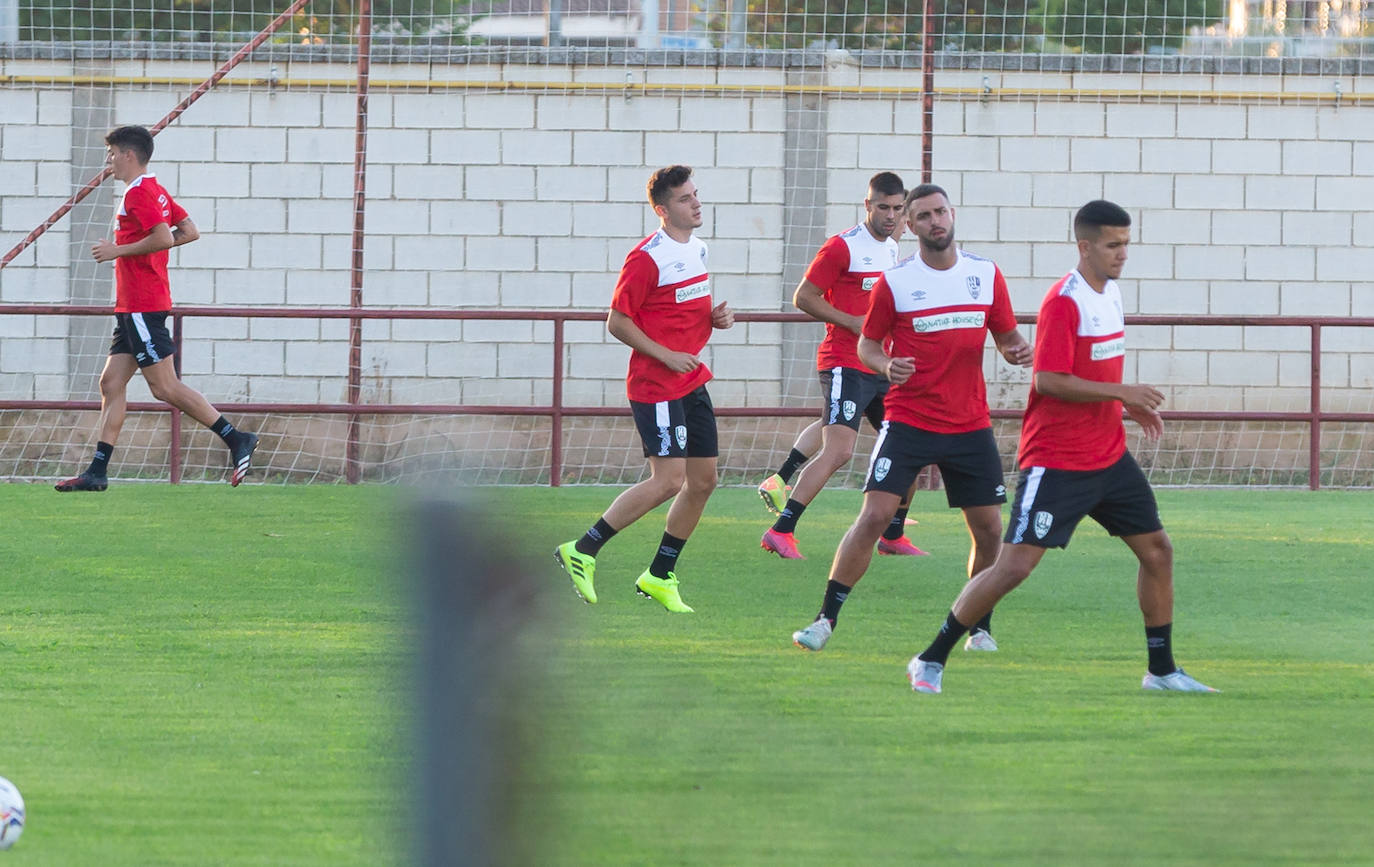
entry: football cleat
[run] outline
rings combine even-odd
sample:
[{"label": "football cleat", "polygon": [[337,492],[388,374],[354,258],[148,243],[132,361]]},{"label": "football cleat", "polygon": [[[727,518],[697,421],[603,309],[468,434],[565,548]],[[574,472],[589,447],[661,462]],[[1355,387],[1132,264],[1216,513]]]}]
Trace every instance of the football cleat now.
[{"label": "football cleat", "polygon": [[781,533],[769,528],[762,536],[760,546],[763,550],[774,553],[783,559],[806,559],[800,553],[793,533]]},{"label": "football cleat", "polygon": [[912,658],[907,667],[907,675],[913,691],[930,694],[937,694],[941,692],[941,683],[943,671],[943,665],[925,661],[916,656]]},{"label": "football cleat", "polygon": [[234,464],[230,482],[232,486],[238,486],[247,475],[251,467],[251,459],[260,439],[256,434],[240,432],[240,435],[235,446],[231,448],[231,455]]},{"label": "football cleat", "polygon": [[793,644],[801,648],[813,651],[819,651],[823,649],[833,632],[833,627],[830,621],[822,616],[802,630],[792,633]]},{"label": "football cleat", "polygon": [[577,551],[574,540],[559,545],[555,550],[555,558],[558,563],[567,573],[573,582],[575,590],[582,599],[589,604],[596,604],[597,598],[594,588],[595,558]]},{"label": "football cleat", "polygon": [[997,651],[999,646],[988,631],[981,629],[976,629],[969,633],[964,645],[965,651]]},{"label": "football cleat", "polygon": [[880,537],[877,544],[877,554],[884,555],[926,556],[927,552],[914,545],[907,536],[903,536],[895,541]]},{"label": "football cleat", "polygon": [[637,593],[642,596],[654,599],[664,606],[668,611],[676,613],[693,613],[694,609],[682,601],[679,591],[679,582],[674,573],[670,572],[667,578],[657,578],[647,570],[640,575],[635,584]]},{"label": "football cleat", "polygon": [[1147,672],[1142,681],[1142,689],[1149,690],[1160,690],[1215,693],[1220,691],[1205,685],[1186,674],[1181,667],[1166,675],[1157,676]]},{"label": "football cleat", "polygon": [[86,491],[101,492],[106,490],[108,486],[108,477],[103,475],[97,476],[87,471],[75,477],[58,482],[55,486],[55,490],[61,492]]},{"label": "football cleat", "polygon": [[774,514],[780,514],[785,507],[791,492],[791,487],[785,483],[781,476],[775,473],[764,480],[757,489],[767,509]]}]

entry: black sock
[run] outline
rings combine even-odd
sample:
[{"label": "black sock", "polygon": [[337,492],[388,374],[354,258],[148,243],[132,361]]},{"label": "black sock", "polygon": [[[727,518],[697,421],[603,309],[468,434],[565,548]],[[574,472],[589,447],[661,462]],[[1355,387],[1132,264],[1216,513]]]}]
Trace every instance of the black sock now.
[{"label": "black sock", "polygon": [[599,553],[600,548],[618,532],[607,524],[603,516],[575,543],[575,549],[580,553],[594,557]]},{"label": "black sock", "polygon": [[970,631],[978,631],[980,630],[991,634],[991,622],[992,612],[990,611],[979,620]]},{"label": "black sock", "polygon": [[902,538],[905,534],[904,526],[909,510],[906,506],[898,509],[889,525],[882,535],[886,539],[890,541],[896,541]]},{"label": "black sock", "polygon": [[830,579],[827,584],[822,609],[817,615],[817,619],[824,617],[834,626],[837,620],[840,610],[852,588]]},{"label": "black sock", "polygon": [[790,533],[794,532],[796,524],[806,508],[806,504],[800,503],[794,499],[789,499],[774,525],[773,530],[780,533]]},{"label": "black sock", "polygon": [[233,447],[238,437],[238,431],[222,414],[209,428],[222,439],[227,446]]},{"label": "black sock", "polygon": [[680,539],[665,532],[662,537],[659,549],[649,568],[650,575],[660,578],[666,578],[675,570],[675,566],[682,549],[685,545],[687,539]]},{"label": "black sock", "polygon": [[942,665],[946,664],[949,653],[968,630],[967,626],[959,622],[951,610],[939,632],[928,648],[918,655],[924,661],[937,663]]},{"label": "black sock", "polygon": [[808,457],[796,449],[791,449],[788,457],[779,470],[777,474],[783,479],[784,483],[789,483],[792,477],[800,466],[808,460]]},{"label": "black sock", "polygon": [[1152,675],[1163,676],[1171,673],[1177,669],[1172,653],[1171,642],[1171,623],[1158,626],[1145,628],[1147,640],[1148,662],[1148,670]]},{"label": "black sock", "polygon": [[110,444],[101,441],[97,443],[93,459],[87,471],[90,475],[103,477],[107,475],[108,464],[113,452],[114,447]]}]

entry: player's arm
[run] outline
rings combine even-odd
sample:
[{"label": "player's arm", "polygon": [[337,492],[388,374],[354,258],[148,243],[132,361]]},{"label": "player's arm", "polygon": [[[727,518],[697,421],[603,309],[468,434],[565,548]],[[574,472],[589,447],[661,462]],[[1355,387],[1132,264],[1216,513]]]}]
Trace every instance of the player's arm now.
[{"label": "player's arm", "polygon": [[607,321],[607,329],[614,337],[634,350],[655,359],[676,373],[688,373],[700,365],[700,360],[693,354],[671,350],[648,337],[627,314],[615,309],[611,309]]},{"label": "player's arm", "polygon": [[999,351],[1008,363],[1024,367],[1032,365],[1034,355],[1034,350],[1017,328],[1009,331],[998,333],[993,333],[994,342]]},{"label": "player's arm", "polygon": [[863,322],[863,317],[847,314],[837,309],[826,300],[824,290],[807,279],[803,279],[794,293],[793,302],[796,307],[815,319],[836,325],[850,331],[856,335],[860,333]]},{"label": "player's arm", "polygon": [[128,244],[118,245],[106,239],[101,240],[91,247],[92,255],[97,262],[106,262],[121,257],[145,255],[169,249],[176,245],[171,227],[160,221],[154,225],[148,235],[138,241]]},{"label": "player's arm", "polygon": [[861,334],[858,341],[857,352],[862,363],[870,370],[882,373],[893,385],[899,385],[907,381],[914,372],[914,359],[909,357],[891,357],[884,350],[882,342]]},{"label": "player's arm", "polygon": [[173,246],[179,246],[193,242],[197,240],[201,237],[197,227],[188,215],[178,222],[172,227],[173,241]]},{"label": "player's arm", "polygon": [[1137,409],[1153,412],[1165,401],[1163,393],[1148,384],[1128,384],[1087,380],[1067,373],[1047,371],[1036,371],[1034,385],[1038,393],[1069,402],[1091,402],[1120,401],[1128,410]]}]

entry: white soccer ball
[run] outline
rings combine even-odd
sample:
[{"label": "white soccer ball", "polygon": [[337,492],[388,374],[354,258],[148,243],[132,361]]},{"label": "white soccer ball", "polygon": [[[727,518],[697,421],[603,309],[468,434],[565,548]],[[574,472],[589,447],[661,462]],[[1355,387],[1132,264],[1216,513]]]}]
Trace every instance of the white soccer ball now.
[{"label": "white soccer ball", "polygon": [[17,841],[23,830],[25,819],[25,807],[23,799],[17,788],[7,779],[0,777],[0,850],[8,849]]}]

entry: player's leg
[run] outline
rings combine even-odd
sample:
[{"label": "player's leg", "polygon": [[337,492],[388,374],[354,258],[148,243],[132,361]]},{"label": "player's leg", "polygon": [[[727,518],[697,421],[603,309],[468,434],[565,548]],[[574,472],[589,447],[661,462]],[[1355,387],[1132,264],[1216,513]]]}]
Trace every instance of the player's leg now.
[{"label": "player's leg", "polygon": [[914,477],[929,460],[919,449],[920,441],[917,430],[906,425],[892,424],[884,427],[875,446],[867,477],[863,504],[859,515],[838,546],[833,559],[820,611],[810,625],[793,633],[793,642],[804,649],[820,650],[830,638],[842,606],[871,563],[876,542],[887,525]]},{"label": "player's leg", "polygon": [[127,385],[138,368],[131,354],[121,352],[109,356],[100,378],[101,410],[98,422],[98,440],[91,464],[79,475],[56,483],[55,489],[60,492],[90,491],[97,492],[106,490],[108,486],[108,465],[127,413]]},{"label": "player's leg", "polygon": [[796,525],[805,510],[836,470],[847,464],[852,456],[858,432],[842,424],[828,424],[823,427],[821,449],[802,471],[797,483],[775,522],[763,535],[760,545],[764,550],[776,553],[784,559],[802,559],[794,535]]},{"label": "player's leg", "polygon": [[620,531],[674,496],[683,486],[686,474],[686,442],[678,439],[675,431],[685,424],[681,400],[654,403],[630,402],[637,433],[650,468],[650,476],[620,494],[606,511],[580,538],[563,543],[555,549],[555,560],[572,580],[577,593],[590,605],[597,601],[594,583],[596,559],[602,547]]},{"label": "player's leg", "polygon": [[[941,437],[948,445],[946,454],[939,464],[949,505],[962,508],[971,543],[967,569],[969,579],[993,565],[999,553],[1002,531],[1001,507],[1007,501],[1001,459],[991,428]],[[995,651],[998,647],[992,637],[991,614],[990,610],[971,626],[965,650]]]},{"label": "player's leg", "polygon": [[[892,519],[877,543],[877,553],[881,555],[924,556],[928,553],[915,545],[906,533],[909,510],[914,497],[917,481],[913,479],[912,485],[903,497]],[[911,524],[917,523],[912,519]]]},{"label": "player's leg", "polygon": [[676,568],[678,558],[689,537],[696,527],[708,501],[718,482],[718,434],[712,404],[704,386],[682,398],[686,441],[685,478],[669,509],[664,532],[659,548],[649,567],[636,581],[636,589],[640,594],[654,599],[671,612],[690,613],[694,610],[681,599]]},{"label": "player's leg", "polygon": [[1173,575],[1173,547],[1159,517],[1157,504],[1151,487],[1133,457],[1127,451],[1117,463],[1103,473],[1103,492],[1101,501],[1089,514],[1110,533],[1121,538],[1138,559],[1137,593],[1146,635],[1148,659],[1147,672],[1142,681],[1142,688],[1149,689],[1205,692],[1216,691],[1187,675],[1175,662],[1172,647],[1172,629],[1174,594]]},{"label": "player's leg", "polygon": [[167,313],[128,313],[128,323],[135,337],[130,337],[139,344],[134,355],[155,398],[179,409],[219,436],[230,453],[232,466],[231,485],[236,487],[251,469],[251,458],[258,442],[257,435],[239,430],[217,411],[201,393],[182,382],[177,375],[173,358],[174,344],[166,324]]},{"label": "player's leg", "polygon": [[818,420],[808,425],[798,436],[787,457],[777,471],[766,478],[758,487],[758,491],[766,507],[774,514],[781,512],[791,492],[790,482],[796,471],[820,449],[822,423]]},{"label": "player's leg", "polygon": [[857,369],[838,367],[818,374],[827,400],[823,415],[820,451],[802,471],[796,485],[773,526],[763,534],[760,545],[764,550],[776,553],[784,559],[802,559],[794,534],[797,521],[834,473],[851,459],[862,418],[861,410],[869,406],[885,380]]}]

